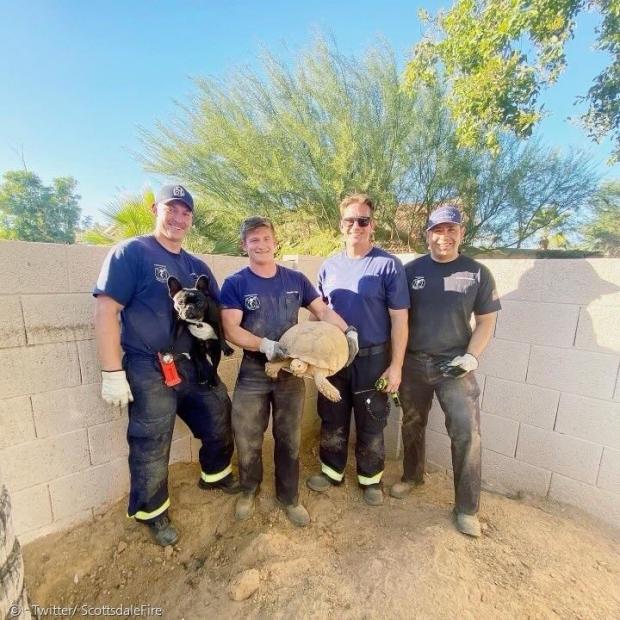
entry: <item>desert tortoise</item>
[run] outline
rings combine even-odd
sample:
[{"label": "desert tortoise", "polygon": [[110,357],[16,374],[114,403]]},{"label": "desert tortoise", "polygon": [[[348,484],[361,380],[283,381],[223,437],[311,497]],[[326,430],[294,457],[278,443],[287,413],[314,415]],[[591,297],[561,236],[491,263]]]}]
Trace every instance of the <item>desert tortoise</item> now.
[{"label": "desert tortoise", "polygon": [[275,379],[280,369],[284,369],[299,377],[306,375],[314,378],[317,388],[325,397],[334,402],[341,401],[340,392],[325,378],[334,374],[344,367],[348,359],[348,345],[346,336],[338,327],[322,321],[305,321],[293,326],[283,334],[279,341],[288,353],[289,357],[281,362],[266,362],[265,373]]}]

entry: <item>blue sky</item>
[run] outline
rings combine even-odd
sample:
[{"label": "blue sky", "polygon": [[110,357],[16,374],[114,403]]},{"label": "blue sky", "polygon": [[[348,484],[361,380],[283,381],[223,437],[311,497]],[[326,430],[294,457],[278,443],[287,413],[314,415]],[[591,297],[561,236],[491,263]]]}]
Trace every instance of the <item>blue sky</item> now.
[{"label": "blue sky", "polygon": [[[420,6],[433,12],[451,2],[412,3],[404,0],[283,2],[277,1],[128,1],[30,0],[26,2],[0,2],[0,74],[3,93],[0,99],[0,172],[21,167],[21,150],[28,166],[48,184],[54,176],[72,175],[77,179],[83,213],[101,219],[99,211],[124,191],[139,192],[147,183],[156,188],[163,180],[145,173],[132,154],[141,148],[136,127],[152,128],[156,120],[167,121],[175,112],[174,99],[181,101],[193,92],[191,76],[221,76],[241,65],[254,65],[261,46],[289,55],[308,46],[318,31],[333,35],[342,51],[359,55],[380,36],[386,39],[403,62],[422,31],[416,15]],[[591,81],[605,63],[605,56],[592,51],[597,14],[584,14],[579,21],[576,36],[568,51],[568,70],[544,99],[549,116],[537,131],[547,145],[563,148],[585,148],[598,161],[600,173],[608,178],[620,178],[620,166],[608,167],[605,162],[611,150],[609,142],[598,146],[590,142],[582,131],[565,120],[579,110],[573,105],[578,94],[585,94]]]}]

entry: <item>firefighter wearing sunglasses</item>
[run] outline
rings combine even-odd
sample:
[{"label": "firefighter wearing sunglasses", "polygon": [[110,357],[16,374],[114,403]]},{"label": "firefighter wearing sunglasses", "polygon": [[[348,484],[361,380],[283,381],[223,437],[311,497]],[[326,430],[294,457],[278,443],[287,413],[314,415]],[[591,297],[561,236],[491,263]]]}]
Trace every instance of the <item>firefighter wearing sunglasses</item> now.
[{"label": "firefighter wearing sunglasses", "polygon": [[[410,302],[404,268],[398,258],[373,245],[373,203],[366,194],[354,194],[346,197],[340,204],[340,229],[346,246],[342,252],[327,259],[320,268],[317,287],[326,302],[351,326],[357,328],[360,350],[354,362],[329,379],[341,394],[342,400],[335,404],[319,394],[317,406],[321,420],[320,459],[321,472],[308,478],[307,486],[314,491],[323,492],[343,482],[348,450],[348,442],[352,413],[355,417],[357,479],[363,491],[363,500],[371,506],[384,503],[381,482],[384,466],[384,432],[389,412],[388,393],[395,393],[399,389],[408,331],[407,318]],[[384,391],[377,389],[375,385],[380,378]]]}]

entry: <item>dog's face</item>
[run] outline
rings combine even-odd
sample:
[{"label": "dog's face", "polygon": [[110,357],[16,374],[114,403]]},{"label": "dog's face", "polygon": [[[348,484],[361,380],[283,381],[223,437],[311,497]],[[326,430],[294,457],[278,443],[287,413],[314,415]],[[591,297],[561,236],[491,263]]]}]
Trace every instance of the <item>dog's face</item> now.
[{"label": "dog's face", "polygon": [[194,288],[183,288],[179,280],[174,277],[169,277],[167,282],[170,296],[173,301],[175,309],[180,319],[194,321],[202,321],[204,316],[205,310],[209,302],[209,284],[207,276],[201,275],[197,280]]}]

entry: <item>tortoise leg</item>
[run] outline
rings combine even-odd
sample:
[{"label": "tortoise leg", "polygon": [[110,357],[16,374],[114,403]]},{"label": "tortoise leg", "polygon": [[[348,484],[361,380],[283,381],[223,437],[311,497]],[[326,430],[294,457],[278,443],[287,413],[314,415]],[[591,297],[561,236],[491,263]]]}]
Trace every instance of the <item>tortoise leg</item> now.
[{"label": "tortoise leg", "polygon": [[267,362],[265,365],[265,373],[271,378],[277,378],[279,371],[290,363],[290,359],[280,361],[276,362]]},{"label": "tortoise leg", "polygon": [[327,379],[327,369],[314,368],[314,380],[318,390],[328,399],[333,402],[338,402],[342,399],[340,393]]}]

